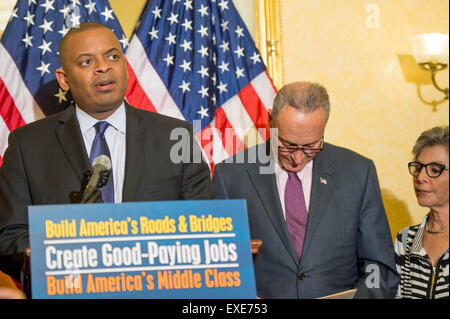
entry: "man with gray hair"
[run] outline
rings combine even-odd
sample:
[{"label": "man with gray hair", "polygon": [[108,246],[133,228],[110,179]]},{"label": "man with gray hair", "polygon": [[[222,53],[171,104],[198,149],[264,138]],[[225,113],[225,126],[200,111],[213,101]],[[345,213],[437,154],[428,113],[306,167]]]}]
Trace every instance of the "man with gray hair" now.
[{"label": "man with gray hair", "polygon": [[[268,142],[251,148],[216,166],[214,173],[215,197],[221,199],[246,198],[251,237],[262,240],[263,244],[255,260],[255,276],[258,296],[264,298],[316,298],[357,288],[356,298],[394,298],[399,279],[395,266],[394,251],[389,227],[383,204],[375,166],[372,161],[354,152],[325,142],[324,133],[330,110],[329,98],[325,88],[318,84],[303,82],[296,82],[283,87],[276,96],[273,107],[268,113],[271,136]],[[267,170],[268,157],[273,170]],[[256,159],[252,154],[260,154]]]}]

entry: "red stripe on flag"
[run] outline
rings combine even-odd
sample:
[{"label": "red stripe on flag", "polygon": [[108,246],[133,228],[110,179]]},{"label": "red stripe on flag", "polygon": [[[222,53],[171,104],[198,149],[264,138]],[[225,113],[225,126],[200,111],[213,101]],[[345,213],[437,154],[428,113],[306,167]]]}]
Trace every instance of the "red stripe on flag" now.
[{"label": "red stripe on flag", "polygon": [[250,83],[240,91],[238,95],[241,100],[243,105],[251,119],[257,128],[266,128],[266,133],[265,138],[269,138],[268,119],[267,110],[261,101],[258,95]]},{"label": "red stripe on flag", "polygon": [[14,102],[6,86],[0,77],[0,102],[1,100],[0,114],[3,118],[7,126],[10,131],[14,130],[16,128],[26,124],[17,108],[16,107]]},{"label": "red stripe on flag", "polygon": [[215,126],[217,130],[221,137],[222,143],[227,153],[231,156],[240,151],[244,150],[244,146],[235,132],[234,128],[228,120],[225,113],[222,108],[217,108],[215,115]]},{"label": "red stripe on flag", "polygon": [[127,102],[135,107],[151,111],[153,112],[157,112],[156,109],[143,90],[141,86],[136,77],[135,73],[129,63],[127,61],[127,69],[129,77],[126,95]]}]

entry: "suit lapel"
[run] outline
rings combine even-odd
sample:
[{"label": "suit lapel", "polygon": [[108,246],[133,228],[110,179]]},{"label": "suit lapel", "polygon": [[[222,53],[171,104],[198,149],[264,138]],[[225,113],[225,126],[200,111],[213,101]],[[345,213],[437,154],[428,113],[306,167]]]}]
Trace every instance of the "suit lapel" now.
[{"label": "suit lapel", "polygon": [[135,193],[141,172],[145,151],[145,133],[144,124],[142,118],[135,109],[125,102],[126,110],[126,156],[125,169],[123,193],[123,201],[132,201]]},{"label": "suit lapel", "polygon": [[314,159],[311,194],[306,235],[302,255],[306,255],[311,244],[313,236],[325,211],[335,187],[338,176],[338,171],[337,173],[333,166],[334,158],[329,155],[325,146],[324,150]]},{"label": "suit lapel", "polygon": [[260,174],[260,165],[256,164],[250,166],[247,171],[255,189],[265,209],[265,212],[279,235],[286,248],[295,262],[298,263],[298,258],[289,235],[286,224],[279,197],[275,174]]},{"label": "suit lapel", "polygon": [[91,166],[89,160],[84,144],[74,107],[70,107],[65,111],[64,111],[58,119],[61,125],[56,130],[56,135],[61,147],[65,153],[66,157],[81,183],[85,172],[90,170]]}]

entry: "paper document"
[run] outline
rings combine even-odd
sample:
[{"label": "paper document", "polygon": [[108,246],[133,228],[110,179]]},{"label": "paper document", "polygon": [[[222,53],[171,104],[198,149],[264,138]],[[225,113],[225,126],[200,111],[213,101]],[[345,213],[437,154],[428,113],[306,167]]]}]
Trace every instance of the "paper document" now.
[{"label": "paper document", "polygon": [[334,294],[318,298],[316,299],[353,299],[353,298],[356,293],[357,289],[352,289],[350,290],[349,290]]}]

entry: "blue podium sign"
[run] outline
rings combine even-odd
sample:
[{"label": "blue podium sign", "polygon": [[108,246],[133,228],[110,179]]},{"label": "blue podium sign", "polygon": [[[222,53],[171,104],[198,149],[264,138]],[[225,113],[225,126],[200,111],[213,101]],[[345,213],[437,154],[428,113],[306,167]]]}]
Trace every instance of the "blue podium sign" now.
[{"label": "blue podium sign", "polygon": [[114,204],[56,205],[29,207],[29,222],[31,257],[32,298],[40,299],[55,298],[153,298],[214,299],[241,298],[256,299],[256,291],[245,200],[211,200],[206,201],[143,202]]}]

